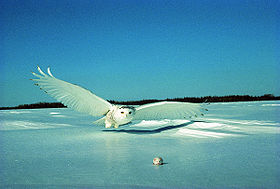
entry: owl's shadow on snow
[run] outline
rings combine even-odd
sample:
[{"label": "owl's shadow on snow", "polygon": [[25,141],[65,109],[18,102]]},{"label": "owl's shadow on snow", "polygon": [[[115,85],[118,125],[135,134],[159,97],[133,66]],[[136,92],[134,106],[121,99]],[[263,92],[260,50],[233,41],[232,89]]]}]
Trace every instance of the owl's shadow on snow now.
[{"label": "owl's shadow on snow", "polygon": [[122,133],[137,134],[154,134],[169,130],[176,129],[180,128],[185,127],[192,124],[196,122],[204,122],[202,121],[189,121],[191,122],[181,124],[179,125],[168,126],[162,127],[155,129],[152,130],[148,129],[142,130],[144,129],[115,129],[105,130],[101,130],[104,132],[118,132]]}]

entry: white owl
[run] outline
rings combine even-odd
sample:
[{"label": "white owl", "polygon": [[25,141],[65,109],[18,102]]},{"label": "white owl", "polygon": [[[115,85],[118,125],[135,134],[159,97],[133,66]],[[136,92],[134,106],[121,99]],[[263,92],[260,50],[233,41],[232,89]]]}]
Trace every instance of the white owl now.
[{"label": "white owl", "polygon": [[42,89],[48,94],[56,99],[61,102],[68,107],[80,112],[88,114],[94,116],[105,116],[93,123],[98,124],[105,124],[105,128],[109,128],[113,125],[116,129],[121,125],[126,124],[134,120],[147,120],[170,119],[188,119],[194,116],[203,115],[201,111],[206,110],[200,104],[181,102],[169,101],[165,101],[143,105],[136,107],[124,105],[116,105],[112,104],[105,100],[97,96],[88,90],[77,85],[72,84],[61,80],[54,77],[50,71],[50,68],[47,69],[48,75],[46,74],[38,67],[39,74],[32,72],[38,79],[31,79],[37,82],[34,84],[37,85]]}]

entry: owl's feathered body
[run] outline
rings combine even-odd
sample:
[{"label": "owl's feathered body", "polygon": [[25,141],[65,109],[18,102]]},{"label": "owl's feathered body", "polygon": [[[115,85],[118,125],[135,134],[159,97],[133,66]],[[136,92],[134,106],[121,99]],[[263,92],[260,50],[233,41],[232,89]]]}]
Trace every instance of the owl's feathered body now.
[{"label": "owl's feathered body", "polygon": [[105,116],[93,123],[105,125],[106,128],[110,128],[113,124],[116,129],[121,125],[127,124],[133,120],[146,120],[169,119],[188,119],[202,115],[202,111],[207,110],[199,104],[182,102],[166,101],[148,104],[136,107],[130,106],[116,105],[112,104],[105,100],[97,96],[88,90],[77,85],[72,84],[61,80],[54,77],[50,71],[50,68],[47,69],[48,74],[46,74],[38,67],[40,75],[32,72],[32,74],[39,78],[31,80],[36,81],[35,85],[38,85],[42,89],[48,94],[56,99],[61,102],[68,107],[80,112],[88,114],[94,116]]},{"label": "owl's feathered body", "polygon": [[124,106],[114,105],[108,113],[106,114],[105,119],[105,126],[106,128],[110,128],[113,124],[115,128],[118,128],[120,124],[121,125],[126,124],[132,121],[133,117],[135,113],[135,108],[133,107],[128,106]]}]

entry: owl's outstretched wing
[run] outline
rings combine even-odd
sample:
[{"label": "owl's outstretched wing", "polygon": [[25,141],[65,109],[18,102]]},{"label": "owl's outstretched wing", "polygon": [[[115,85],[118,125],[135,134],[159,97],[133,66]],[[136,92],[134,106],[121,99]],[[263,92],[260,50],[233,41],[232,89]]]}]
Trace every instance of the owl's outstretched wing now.
[{"label": "owl's outstretched wing", "polygon": [[199,116],[204,114],[202,112],[206,110],[207,112],[207,109],[203,108],[200,104],[192,103],[180,102],[164,101],[162,102],[152,103],[140,106],[136,108],[136,112],[134,118],[136,120],[148,120],[169,119],[188,119]]},{"label": "owl's outstretched wing", "polygon": [[50,68],[47,69],[48,74],[46,74],[38,67],[39,74],[33,73],[38,79],[31,79],[37,82],[34,84],[37,85],[42,89],[48,94],[56,99],[61,102],[68,107],[80,112],[89,114],[93,116],[101,116],[105,114],[109,111],[112,106],[109,102],[99,97],[92,93],[88,90],[81,87],[61,80],[54,77],[50,71]]}]

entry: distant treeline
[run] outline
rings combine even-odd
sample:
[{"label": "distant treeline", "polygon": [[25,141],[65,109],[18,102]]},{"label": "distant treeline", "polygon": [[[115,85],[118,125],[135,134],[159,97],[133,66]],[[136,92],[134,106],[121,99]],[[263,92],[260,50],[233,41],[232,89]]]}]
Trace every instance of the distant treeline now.
[{"label": "distant treeline", "polygon": [[169,98],[161,100],[156,99],[152,99],[135,101],[120,101],[122,102],[110,100],[109,102],[113,103],[114,104],[133,105],[142,105],[144,104],[157,102],[164,101],[169,101],[188,102],[196,103],[211,102],[229,102],[248,101],[256,101],[275,100],[280,100],[280,96],[275,96],[271,94],[266,94],[262,96],[237,95],[221,96],[213,96],[197,97],[193,97],[175,98],[169,99]]},{"label": "distant treeline", "polygon": [[[176,98],[168,99],[170,98],[160,100],[156,99],[152,99],[133,101],[120,101],[108,100],[109,102],[113,104],[132,105],[142,105],[144,104],[157,102],[164,101],[168,101],[189,102],[197,103],[210,102],[228,102],[249,101],[257,101],[276,100],[280,100],[280,96],[275,96],[271,94],[266,94],[262,96],[237,95],[221,96],[214,96],[196,97],[192,97]],[[41,103],[29,104],[25,104],[14,107],[0,107],[0,110],[15,109],[27,109],[48,108],[65,108],[66,106],[59,102],[50,103],[44,102],[39,102]]]},{"label": "distant treeline", "polygon": [[0,107],[0,110],[17,109],[31,109],[48,108],[63,108],[67,107],[62,104],[63,103],[57,102],[52,103],[44,102],[38,102],[40,103],[29,104],[25,104],[14,107]]}]

